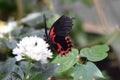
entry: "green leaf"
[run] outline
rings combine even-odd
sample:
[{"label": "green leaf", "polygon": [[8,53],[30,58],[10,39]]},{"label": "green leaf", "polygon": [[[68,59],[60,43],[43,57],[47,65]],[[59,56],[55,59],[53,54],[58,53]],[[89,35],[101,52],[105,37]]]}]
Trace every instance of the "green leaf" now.
[{"label": "green leaf", "polygon": [[[24,76],[24,74],[20,67],[15,64],[16,61],[15,58],[10,58],[4,62],[0,62],[0,79],[2,80],[3,77],[3,80],[14,80],[19,79],[17,80],[22,80]],[[2,77],[2,78],[1,79],[1,77]]]},{"label": "green leaf", "polygon": [[104,59],[108,56],[107,52],[109,49],[110,48],[106,45],[97,45],[95,46],[94,46],[90,48],[83,48],[80,52],[80,54],[82,57],[86,57],[88,60],[93,61],[99,61]]},{"label": "green leaf", "polygon": [[22,70],[19,66],[14,66],[12,70],[13,71],[8,72],[5,78],[3,79],[6,80],[11,80],[9,79],[14,80],[23,80],[24,76],[24,74]]},{"label": "green leaf", "polygon": [[[42,64],[39,62],[38,62],[34,64],[33,65],[30,71],[31,75],[29,79],[30,80],[46,80],[51,76],[53,76],[58,69],[59,65],[51,63],[43,64]],[[39,79],[38,77],[39,75]]]},{"label": "green leaf", "polygon": [[88,62],[84,65],[80,64],[75,66],[74,79],[75,80],[94,80],[92,79],[96,77],[99,78],[104,78],[101,72],[96,66],[96,64],[95,66],[92,62]]},{"label": "green leaf", "polygon": [[35,26],[42,22],[43,22],[43,14],[40,12],[36,12],[34,13],[28,14],[25,18],[21,19],[20,22],[28,25],[29,26]]},{"label": "green leaf", "polygon": [[62,56],[58,55],[52,62],[53,63],[59,63],[61,65],[58,70],[58,74],[59,72],[63,72],[69,69],[76,63],[77,63],[78,50],[74,49],[71,49],[73,50],[66,55],[67,56]]},{"label": "green leaf", "polygon": [[16,62],[15,58],[10,58],[5,61],[3,62],[0,62],[0,73],[7,73],[11,71],[15,65],[15,60]]},{"label": "green leaf", "polygon": [[0,74],[0,80],[4,80],[2,79],[7,75],[5,74]]},{"label": "green leaf", "polygon": [[35,29],[30,27],[26,27],[22,29],[20,34],[18,34],[20,35],[16,37],[19,39],[20,39],[27,36],[33,36],[44,37],[44,29],[39,30],[35,30]]},{"label": "green leaf", "polygon": [[11,49],[15,48],[17,45],[17,41],[16,40],[8,39],[0,39],[0,48],[3,47]]},{"label": "green leaf", "polygon": [[42,73],[38,72],[40,73],[36,73],[30,78],[28,79],[30,80],[46,80],[42,75]]},{"label": "green leaf", "polygon": [[54,14],[54,15],[49,18],[48,17],[47,23],[47,27],[50,28],[51,28],[53,24],[60,16],[58,14]]},{"label": "green leaf", "polygon": [[6,40],[5,42],[7,47],[10,49],[14,49],[17,45],[17,41],[13,40]]},{"label": "green leaf", "polygon": [[46,12],[36,12],[29,14],[24,18],[20,20],[20,22],[25,24],[31,27],[35,26],[41,23],[44,23],[43,20],[44,22],[43,18],[43,14],[47,15],[46,16],[46,18],[47,18],[53,15],[53,13],[49,11],[44,11]]},{"label": "green leaf", "polygon": [[23,70],[21,71],[26,72],[28,65],[29,64],[28,61],[21,61],[20,63],[19,61],[19,67]]},{"label": "green leaf", "polygon": [[11,35],[15,37],[20,35],[21,32],[22,34],[22,29],[25,27],[18,27],[14,29],[11,33]]}]

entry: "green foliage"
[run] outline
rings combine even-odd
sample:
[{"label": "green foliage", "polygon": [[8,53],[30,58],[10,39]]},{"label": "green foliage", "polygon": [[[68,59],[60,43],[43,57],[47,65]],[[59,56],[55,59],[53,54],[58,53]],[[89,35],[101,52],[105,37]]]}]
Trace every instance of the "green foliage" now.
[{"label": "green foliage", "polygon": [[54,14],[56,15],[52,15],[49,19],[48,17],[47,24],[47,28],[49,28],[50,29],[55,21],[60,17],[58,14]]},{"label": "green foliage", "polygon": [[62,2],[66,2],[71,4],[75,1],[73,0],[61,0]]},{"label": "green foliage", "polygon": [[2,75],[1,80],[4,79],[2,80],[7,80],[14,79],[12,80],[18,79],[22,79],[23,75],[23,72],[21,72],[21,69],[16,65],[15,64],[16,61],[15,58],[11,58],[5,61],[0,63],[0,75],[1,77]]},{"label": "green foliage", "polygon": [[[85,31],[81,28],[83,28],[83,24],[81,19],[78,19],[78,17],[75,17],[75,20],[72,21],[74,21],[73,25],[74,23],[73,28],[71,32],[72,32],[72,35],[71,35],[74,45],[80,47],[78,46],[82,46],[87,44],[87,40],[86,35],[84,32]],[[74,35],[75,35],[75,36],[74,37]]]},{"label": "green foliage", "polygon": [[58,68],[58,73],[63,72],[71,68],[71,66],[72,68],[74,64],[77,63],[78,58],[77,60],[78,56],[77,58],[78,54],[78,50],[75,49],[71,49],[73,50],[66,55],[67,56],[62,56],[58,55],[52,62],[53,63],[59,63],[61,65],[59,69]]},{"label": "green foliage", "polygon": [[16,33],[18,33],[14,31],[12,35],[15,35],[17,39],[20,39],[27,36],[34,36],[43,37],[44,35],[44,30],[43,29],[39,30],[37,30],[31,27],[25,27],[27,28],[22,28],[18,34],[17,36]]},{"label": "green foliage", "polygon": [[6,40],[5,42],[7,47],[10,49],[14,49],[17,45],[17,41],[13,40]]},{"label": "green foliage", "polygon": [[50,63],[46,64],[42,64],[39,62],[38,62],[34,64],[33,65],[31,68],[30,72],[31,76],[30,76],[29,80],[47,80],[49,77],[54,75],[57,70],[59,66],[60,65],[54,64],[48,64]]},{"label": "green foliage", "polygon": [[98,61],[102,60],[108,56],[107,52],[109,49],[110,48],[106,45],[97,45],[95,46],[94,46],[90,48],[85,48],[80,51],[80,55],[83,57],[85,57],[89,60],[92,61],[96,62],[94,61]]},{"label": "green foliage", "polygon": [[81,0],[82,2],[89,6],[91,6],[93,4],[93,0]]},{"label": "green foliage", "polygon": [[93,78],[98,77],[103,78],[103,76],[99,69],[91,62],[87,62],[87,63],[83,65],[83,64],[76,65],[74,69],[75,70],[74,75],[74,80],[93,80]]},{"label": "green foliage", "polygon": [[16,9],[15,0],[0,0],[0,12],[4,14],[5,13],[9,13],[11,11],[15,11]]},{"label": "green foliage", "polygon": [[43,22],[43,13],[39,12],[35,13],[32,13],[28,15],[22,19],[21,18],[20,22],[25,24],[29,26],[35,26]]},{"label": "green foliage", "polygon": [[[99,78],[103,79],[104,78],[101,71],[99,70],[95,64],[91,62],[87,62],[84,64],[79,64],[77,63],[78,59],[78,51],[75,49],[73,49],[72,52],[71,52],[67,55],[64,57],[58,56],[52,61],[55,63],[60,63],[61,66],[60,66],[58,70],[58,74],[56,76],[62,77],[62,76],[66,77],[64,76],[69,77],[74,79],[72,80],[92,80],[94,78]],[[106,58],[107,54],[106,56],[107,53],[106,53],[109,49],[107,45],[97,45],[95,46],[94,46],[90,48],[83,48],[80,52],[81,54],[80,55],[84,57],[86,57],[89,59],[87,60],[94,61],[99,61],[105,58]],[[92,51],[88,51],[88,49],[90,50]]]},{"label": "green foliage", "polygon": [[[18,66],[15,62],[17,61],[13,58],[8,59],[7,61],[3,62],[0,63],[0,79],[2,80],[2,79],[6,80],[10,80],[10,79],[14,80],[18,79],[16,80],[23,80],[24,78],[24,73],[25,73],[28,66],[28,62],[26,61],[20,61],[22,62],[18,63]],[[48,64],[50,63],[46,64],[41,64],[40,62],[36,62],[38,63],[32,64],[31,65],[29,80],[38,80],[42,79],[40,80],[45,80],[49,78],[49,77],[54,75],[57,70],[59,66],[60,65],[54,64]]]},{"label": "green foliage", "polygon": [[[51,16],[53,16],[55,15],[55,17],[55,19],[57,15],[58,17],[57,13],[56,16],[54,13],[54,15],[53,14],[52,12],[48,11],[46,12],[37,12],[29,14],[25,17],[21,19],[19,23],[21,23],[31,27],[34,27],[40,24],[44,24],[43,15],[44,14],[45,14],[47,19],[50,18],[54,18],[54,17]],[[38,27],[42,27],[44,26],[40,26]]]},{"label": "green foliage", "polygon": [[93,0],[61,0],[62,2],[71,4],[75,2],[76,1],[80,1],[89,6],[91,6],[93,4]]}]

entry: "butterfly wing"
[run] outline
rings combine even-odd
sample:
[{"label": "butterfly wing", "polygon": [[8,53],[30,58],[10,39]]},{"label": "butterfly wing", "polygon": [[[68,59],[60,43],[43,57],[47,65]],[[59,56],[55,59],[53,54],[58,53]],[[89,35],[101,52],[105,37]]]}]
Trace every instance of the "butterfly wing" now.
[{"label": "butterfly wing", "polygon": [[53,44],[54,44],[55,48],[55,49],[58,53],[62,55],[66,55],[70,50],[71,52],[72,43],[71,45],[71,40],[69,36],[69,33],[72,28],[72,19],[68,17],[63,15],[64,16],[62,16],[55,22],[50,30],[49,35]]},{"label": "butterfly wing", "polygon": [[[70,31],[72,28],[72,19],[68,17],[63,15],[64,16],[62,16],[54,23],[52,27],[54,28],[54,33],[58,36],[59,35],[60,36],[64,36],[68,35]],[[52,28],[51,27],[51,29],[52,29]]]}]

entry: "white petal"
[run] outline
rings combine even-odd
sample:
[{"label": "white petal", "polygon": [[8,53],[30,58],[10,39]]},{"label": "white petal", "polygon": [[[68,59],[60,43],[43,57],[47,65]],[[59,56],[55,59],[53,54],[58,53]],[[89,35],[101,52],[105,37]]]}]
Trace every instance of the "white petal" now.
[{"label": "white petal", "polygon": [[18,55],[19,56],[15,56],[16,60],[19,61],[23,59],[22,56]]},{"label": "white petal", "polygon": [[39,38],[35,36],[30,36],[32,37],[26,37],[24,38],[18,43],[16,48],[14,49],[13,50],[13,54],[21,55],[18,57],[23,56],[21,57],[27,56],[32,59],[36,60],[37,61],[42,61],[40,62],[44,63],[48,62],[47,58],[52,58],[52,54],[53,55],[50,50],[48,50],[49,45],[41,38]]}]

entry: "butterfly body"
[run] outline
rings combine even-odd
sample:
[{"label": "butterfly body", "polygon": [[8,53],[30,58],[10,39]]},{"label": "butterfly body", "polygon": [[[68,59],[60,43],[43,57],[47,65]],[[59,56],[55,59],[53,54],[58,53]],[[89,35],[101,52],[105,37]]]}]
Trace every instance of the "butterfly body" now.
[{"label": "butterfly body", "polygon": [[69,33],[72,28],[72,19],[68,17],[63,15],[64,16],[62,16],[54,23],[49,32],[49,36],[47,33],[47,30],[46,32],[46,36],[47,36],[46,40],[50,45],[50,46],[52,49],[52,51],[55,51],[62,55],[66,55],[69,51],[71,51],[72,46],[70,36],[69,38]]}]

